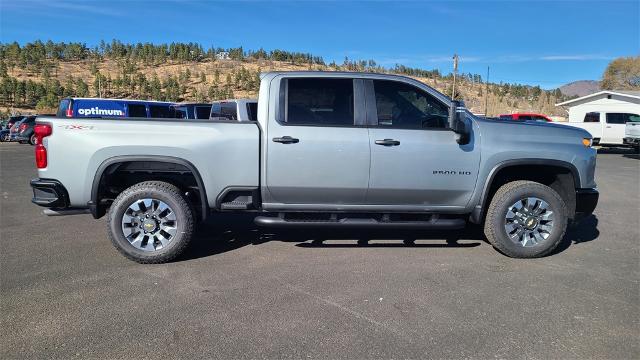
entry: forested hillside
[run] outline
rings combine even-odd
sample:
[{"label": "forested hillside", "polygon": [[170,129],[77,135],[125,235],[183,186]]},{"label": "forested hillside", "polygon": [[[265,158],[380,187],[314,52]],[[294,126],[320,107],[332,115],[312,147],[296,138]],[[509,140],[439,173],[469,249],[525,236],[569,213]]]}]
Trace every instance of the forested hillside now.
[{"label": "forested hillside", "polygon": [[[147,43],[127,44],[114,40],[91,48],[81,43],[61,43],[37,41],[21,45],[17,43],[0,43],[0,109],[3,113],[28,112],[51,112],[56,108],[60,98],[67,96],[90,96],[178,101],[205,101],[237,97],[256,97],[259,85],[259,74],[264,71],[285,70],[363,71],[401,74],[413,77],[451,96],[452,88],[452,74],[442,74],[437,70],[416,69],[400,65],[390,68],[381,67],[373,60],[351,60],[346,57],[342,63],[326,63],[322,57],[311,54],[278,50],[246,50],[242,48],[203,48],[201,44],[191,43],[153,44]],[[488,115],[518,111],[530,111],[553,114],[559,111],[554,104],[565,99],[559,90],[546,91],[538,87],[504,83],[489,83],[488,88]],[[462,98],[474,113],[484,113],[486,84],[480,74],[459,74],[456,87],[456,97]]]}]

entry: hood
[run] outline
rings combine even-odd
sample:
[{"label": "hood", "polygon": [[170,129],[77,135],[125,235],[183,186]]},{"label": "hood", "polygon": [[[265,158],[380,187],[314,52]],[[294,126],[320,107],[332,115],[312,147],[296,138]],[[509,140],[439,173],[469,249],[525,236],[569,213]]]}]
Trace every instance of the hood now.
[{"label": "hood", "polygon": [[476,117],[480,127],[490,129],[493,131],[503,131],[507,134],[517,135],[556,136],[566,137],[565,136],[584,138],[592,138],[591,134],[587,131],[583,129],[566,125],[560,123],[533,121],[524,121],[505,119],[489,119]]}]

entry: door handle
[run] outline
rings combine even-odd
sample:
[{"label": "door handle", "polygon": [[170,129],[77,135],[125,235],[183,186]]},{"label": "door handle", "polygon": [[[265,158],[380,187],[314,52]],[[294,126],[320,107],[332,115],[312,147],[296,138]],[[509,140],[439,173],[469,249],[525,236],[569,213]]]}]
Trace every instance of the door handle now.
[{"label": "door handle", "polygon": [[299,142],[299,139],[288,136],[285,136],[281,137],[276,137],[272,139],[273,141],[274,142],[286,144],[297,143]]},{"label": "door handle", "polygon": [[398,146],[400,145],[400,141],[392,139],[384,139],[382,140],[376,140],[375,143],[376,145],[391,146]]}]

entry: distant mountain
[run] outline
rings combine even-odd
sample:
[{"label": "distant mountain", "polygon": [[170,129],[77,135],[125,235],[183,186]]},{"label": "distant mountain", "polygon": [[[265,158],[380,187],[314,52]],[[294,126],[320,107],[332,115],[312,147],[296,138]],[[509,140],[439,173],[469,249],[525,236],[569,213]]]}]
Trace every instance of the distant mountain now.
[{"label": "distant mountain", "polygon": [[563,95],[572,97],[577,96],[579,97],[591,94],[600,91],[600,82],[593,80],[580,80],[563,85],[559,88]]}]

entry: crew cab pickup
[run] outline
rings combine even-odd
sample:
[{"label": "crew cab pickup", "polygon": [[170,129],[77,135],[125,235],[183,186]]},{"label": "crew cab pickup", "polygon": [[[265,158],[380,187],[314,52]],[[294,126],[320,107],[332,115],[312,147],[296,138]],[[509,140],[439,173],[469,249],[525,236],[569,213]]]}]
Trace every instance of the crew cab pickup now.
[{"label": "crew cab pickup", "polygon": [[[593,211],[599,198],[594,177],[597,152],[592,148],[590,135],[584,130],[549,123],[487,120],[473,116],[462,104],[413,79],[396,75],[332,72],[270,72],[261,76],[256,122],[229,120],[113,119],[37,118],[36,164],[39,178],[31,181],[34,203],[48,208],[45,213],[55,215],[90,213],[97,219],[107,214],[108,232],[115,247],[128,258],[144,264],[171,261],[183,251],[191,239],[196,222],[223,212],[255,212],[255,224],[267,227],[329,227],[439,229],[460,229],[468,222],[483,224],[486,237],[493,246],[510,257],[538,257],[550,254],[563,238],[568,222]],[[180,137],[188,126],[196,136]]]}]

